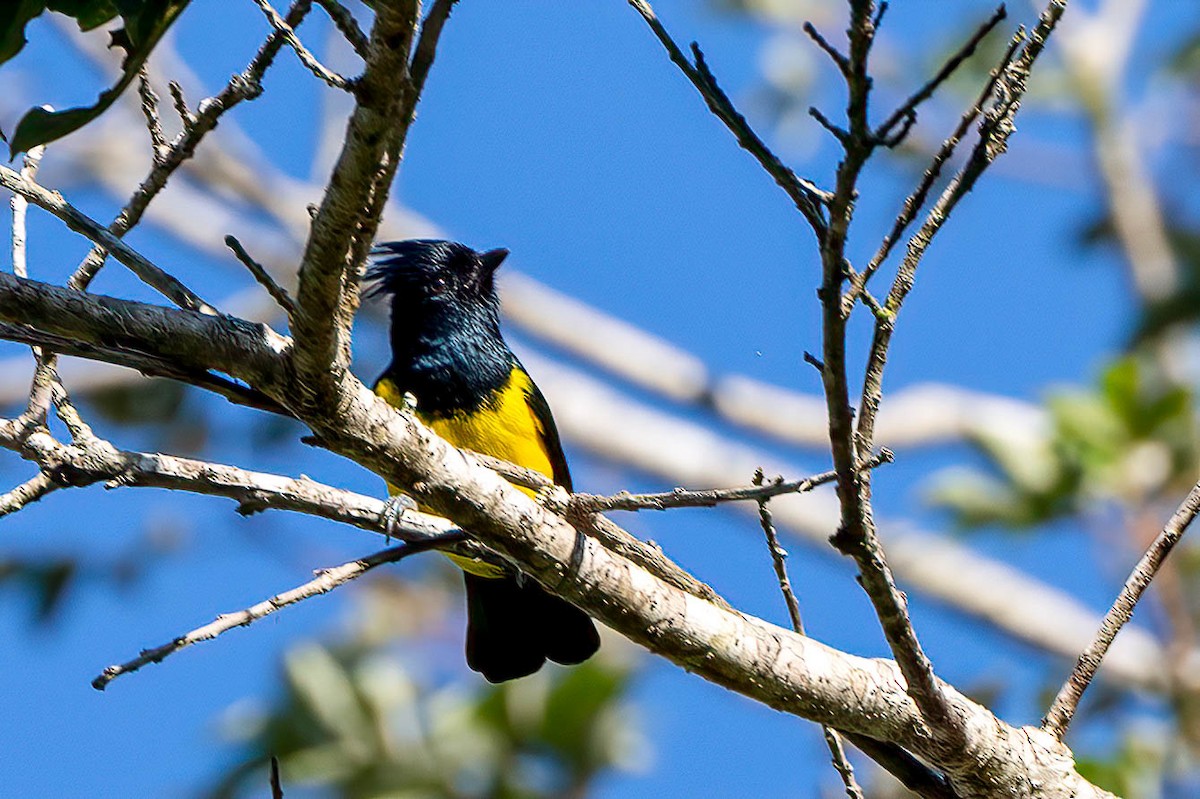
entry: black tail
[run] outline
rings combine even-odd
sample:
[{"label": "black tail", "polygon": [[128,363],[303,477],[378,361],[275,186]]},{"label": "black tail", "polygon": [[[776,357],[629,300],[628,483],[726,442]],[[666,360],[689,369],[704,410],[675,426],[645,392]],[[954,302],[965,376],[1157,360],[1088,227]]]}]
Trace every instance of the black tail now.
[{"label": "black tail", "polygon": [[515,577],[487,578],[464,572],[468,611],[468,626],[466,640],[466,658],[471,669],[481,673],[489,682],[497,683],[526,676],[539,670],[547,658],[561,664],[578,664],[593,655],[599,647],[599,637],[593,622],[585,613],[564,600],[549,593],[532,580]]}]

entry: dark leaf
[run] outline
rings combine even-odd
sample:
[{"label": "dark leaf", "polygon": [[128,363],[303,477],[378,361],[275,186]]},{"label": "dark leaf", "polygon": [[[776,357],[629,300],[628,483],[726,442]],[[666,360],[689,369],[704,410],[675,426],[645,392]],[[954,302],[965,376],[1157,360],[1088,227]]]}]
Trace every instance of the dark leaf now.
[{"label": "dark leaf", "polygon": [[[44,144],[74,132],[102,114],[131,83],[161,37],[187,5],[188,0],[119,0],[116,5],[126,26],[114,35],[113,41],[127,50],[122,66],[122,76],[117,84],[101,93],[96,103],[90,106],[54,111],[37,108],[31,109],[20,121],[11,138],[10,149],[13,156],[40,144]],[[100,3],[71,2],[64,0],[63,5],[96,6]],[[19,34],[23,45],[23,32]]]}]

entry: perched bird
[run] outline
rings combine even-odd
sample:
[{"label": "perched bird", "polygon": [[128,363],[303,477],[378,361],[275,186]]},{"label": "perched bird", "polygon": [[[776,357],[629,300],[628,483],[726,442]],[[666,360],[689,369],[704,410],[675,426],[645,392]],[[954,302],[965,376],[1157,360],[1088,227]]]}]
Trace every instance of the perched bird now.
[{"label": "perched bird", "polygon": [[[403,406],[408,393],[416,400],[415,411],[421,420],[453,445],[505,460],[540,472],[570,492],[572,481],[547,401],[501,336],[494,274],[509,252],[503,249],[479,253],[459,243],[435,240],[412,240],[377,244],[365,279],[373,283],[371,295],[390,297],[392,361],[375,385],[375,392],[394,406]],[[599,637],[592,621],[585,613],[524,576],[501,567],[451,556],[464,571],[468,613],[466,656],[468,665],[494,684],[537,672],[547,659],[566,665],[586,661],[599,647]]]}]

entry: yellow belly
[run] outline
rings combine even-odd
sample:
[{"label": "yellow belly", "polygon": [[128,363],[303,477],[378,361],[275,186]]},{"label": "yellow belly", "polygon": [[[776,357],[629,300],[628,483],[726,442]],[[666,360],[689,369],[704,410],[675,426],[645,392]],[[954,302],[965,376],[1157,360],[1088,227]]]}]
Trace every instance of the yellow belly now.
[{"label": "yellow belly", "polygon": [[[505,460],[539,472],[553,479],[553,466],[544,444],[544,430],[529,402],[530,378],[522,370],[514,369],[505,384],[481,407],[471,412],[461,412],[448,416],[436,417],[423,414],[418,400],[416,415],[440,436],[455,446]],[[466,571],[486,577],[501,577],[504,573],[501,568],[481,561],[448,554],[449,558]],[[378,382],[374,391],[391,405],[399,407],[403,406],[403,394],[393,382],[385,377]],[[537,495],[532,489],[517,487],[531,497]],[[389,484],[391,494],[401,493],[399,489]]]}]

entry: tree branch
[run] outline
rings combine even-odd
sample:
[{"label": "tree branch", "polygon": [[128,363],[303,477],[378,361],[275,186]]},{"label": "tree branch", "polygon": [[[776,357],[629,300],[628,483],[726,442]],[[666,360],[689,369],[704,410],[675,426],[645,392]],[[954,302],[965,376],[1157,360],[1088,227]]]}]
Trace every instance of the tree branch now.
[{"label": "tree branch", "polygon": [[357,103],[349,122],[342,150],[327,189],[313,221],[300,267],[297,310],[291,325],[296,338],[295,367],[304,377],[305,389],[299,400],[328,399],[350,364],[350,330],[358,302],[358,271],[374,236],[418,98],[411,83],[408,60],[415,26],[416,0],[377,5],[366,65],[356,93]]},{"label": "tree branch", "polygon": [[212,622],[182,635],[163,645],[142,651],[138,656],[122,664],[109,666],[91,682],[92,688],[103,691],[112,680],[122,675],[134,672],[146,665],[160,662],[169,656],[191,645],[214,638],[234,628],[246,626],[290,605],[328,592],[362,576],[377,566],[397,562],[409,556],[466,540],[467,535],[459,530],[423,541],[403,544],[339,566],[318,571],[315,579],[238,612],[220,615]]},{"label": "tree branch", "polygon": [[[967,741],[951,751],[937,744],[905,695],[899,674],[886,662],[854,658],[683,591],[588,537],[417,423],[413,417],[390,407],[347,373],[337,384],[337,402],[318,411],[301,405],[298,413],[329,448],[348,456],[397,485],[409,486],[420,504],[444,515],[547,587],[638,642],[705,677],[782,710],[842,729],[898,744],[945,771],[953,785],[1054,785],[1083,797],[1101,795],[1072,771],[1069,752],[1040,731],[1011,729],[946,686],[942,686],[955,712],[971,719]],[[126,345],[166,355],[177,353],[189,364],[200,358],[190,347],[203,335],[213,352],[200,366],[222,365],[222,370],[236,379],[248,380],[278,399],[295,394],[303,378],[279,367],[279,353],[262,327],[227,319],[86,295],[0,274],[0,319],[19,314],[25,323],[94,341],[102,335],[94,326]],[[997,759],[996,751],[1012,755]]]},{"label": "tree branch", "polygon": [[698,45],[692,44],[695,65],[685,56],[661,23],[647,0],[628,0],[629,4],[641,15],[665,49],[671,59],[698,91],[711,111],[733,134],[741,147],[751,154],[791,199],[796,208],[805,217],[819,241],[824,236],[825,222],[822,207],[829,195],[808,181],[801,179],[776,156],[753,130],[721,89],[706,64]]},{"label": "tree branch", "polygon": [[[573,510],[580,513],[601,513],[611,511],[665,510],[673,508],[692,507],[713,507],[722,503],[742,501],[761,501],[778,496],[805,492],[834,481],[837,476],[836,471],[828,471],[801,480],[785,481],[780,477],[766,482],[757,482],[753,485],[738,488],[693,490],[677,488],[669,492],[638,494],[623,492],[610,496],[603,496],[577,493],[571,496],[570,501]],[[885,450],[862,465],[862,469],[872,469],[882,464],[893,462],[894,457],[890,450]]]},{"label": "tree branch", "polygon": [[192,292],[175,278],[163,271],[119,240],[114,234],[64,200],[58,192],[53,192],[26,178],[6,166],[0,165],[0,186],[20,195],[62,220],[67,227],[91,240],[99,243],[145,282],[182,308],[215,315],[217,311]]},{"label": "tree branch", "polygon": [[[352,91],[353,83],[342,76],[324,66],[300,41],[293,28],[274,8],[267,0],[254,0],[271,25],[295,53],[303,65],[318,78],[330,86],[345,91]],[[311,7],[311,0],[304,0],[305,12]]]},{"label": "tree branch", "polygon": [[1080,656],[1071,674],[1056,696],[1042,724],[1042,728],[1059,740],[1063,738],[1083,695],[1093,678],[1113,641],[1122,628],[1132,617],[1136,605],[1166,559],[1200,511],[1200,483],[1197,482],[1136,565],[1104,619],[1094,639]]},{"label": "tree branch", "polygon": [[25,482],[0,496],[0,517],[19,511],[27,505],[40,499],[60,487],[46,472],[41,472]]}]

